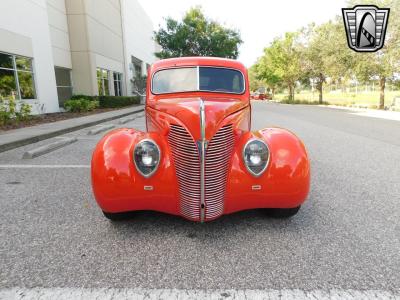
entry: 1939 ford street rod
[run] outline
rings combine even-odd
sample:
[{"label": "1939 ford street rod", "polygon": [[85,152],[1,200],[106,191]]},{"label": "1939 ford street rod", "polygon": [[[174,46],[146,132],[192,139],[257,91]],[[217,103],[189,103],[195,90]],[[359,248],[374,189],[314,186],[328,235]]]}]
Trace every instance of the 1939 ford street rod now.
[{"label": "1939 ford street rod", "polygon": [[198,57],[159,60],[151,66],[148,77],[145,112],[147,130],[144,132],[129,128],[117,129],[104,136],[94,150],[91,166],[92,184],[95,197],[105,216],[112,220],[120,219],[128,212],[140,210],[152,210],[181,216],[193,221],[211,221],[223,215],[247,209],[264,208],[268,214],[278,217],[289,217],[296,214],[308,195],[310,183],[310,165],[304,145],[292,132],[279,128],[267,128],[257,131],[251,131],[251,109],[247,69],[237,61],[227,59]]}]

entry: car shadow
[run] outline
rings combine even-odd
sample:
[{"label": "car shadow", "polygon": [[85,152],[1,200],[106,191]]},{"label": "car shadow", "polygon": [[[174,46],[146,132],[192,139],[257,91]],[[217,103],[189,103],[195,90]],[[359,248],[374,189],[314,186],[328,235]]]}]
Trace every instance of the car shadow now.
[{"label": "car shadow", "polygon": [[165,237],[169,235],[181,235],[187,238],[199,240],[208,241],[226,236],[244,235],[250,235],[257,232],[283,233],[292,234],[314,226],[316,221],[310,208],[308,207],[300,210],[298,214],[290,218],[283,219],[268,217],[262,209],[248,210],[222,216],[215,220],[203,223],[190,221],[181,217],[152,211],[140,211],[132,213],[129,219],[120,221],[109,221],[110,225],[109,230],[114,234],[132,238],[139,235],[145,235],[152,234],[153,236],[162,235]]}]

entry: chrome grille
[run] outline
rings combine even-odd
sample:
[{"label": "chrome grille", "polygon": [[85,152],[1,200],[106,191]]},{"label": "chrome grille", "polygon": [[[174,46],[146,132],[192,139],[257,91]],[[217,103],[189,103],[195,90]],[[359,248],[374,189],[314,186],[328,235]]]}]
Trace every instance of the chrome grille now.
[{"label": "chrome grille", "polygon": [[[182,215],[190,219],[199,220],[201,212],[201,176],[199,151],[191,135],[180,125],[171,125],[168,138],[175,165],[179,188],[181,204],[181,211]],[[223,212],[227,177],[229,165],[234,145],[233,125],[229,124],[221,128],[210,141],[206,150],[205,161],[204,189],[205,209],[205,219],[212,219],[220,216]]]},{"label": "chrome grille", "polygon": [[168,137],[168,139],[175,164],[181,200],[181,214],[188,218],[198,220],[200,216],[200,201],[201,195],[200,186],[201,182],[200,177],[200,165],[199,154],[195,142],[189,133],[180,125],[171,125]]},{"label": "chrome grille", "polygon": [[206,206],[205,215],[205,219],[211,219],[219,216],[223,213],[225,193],[227,182],[227,178],[229,165],[234,146],[234,136],[232,123],[221,128],[210,141],[206,151],[205,168],[205,202]]}]

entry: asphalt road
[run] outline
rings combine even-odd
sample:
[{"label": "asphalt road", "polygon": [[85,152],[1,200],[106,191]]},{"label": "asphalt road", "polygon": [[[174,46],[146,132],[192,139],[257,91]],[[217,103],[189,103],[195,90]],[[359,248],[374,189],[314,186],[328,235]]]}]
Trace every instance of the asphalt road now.
[{"label": "asphalt road", "polygon": [[[295,106],[261,103],[253,103],[253,129],[260,129],[271,125],[288,128],[304,140],[310,155],[312,168],[312,185],[308,200],[297,215],[289,220],[268,219],[259,211],[247,211],[223,217],[213,222],[204,224],[192,223],[178,217],[149,212],[139,213],[134,219],[118,223],[112,223],[103,217],[92,196],[89,164],[92,150],[102,134],[89,136],[86,129],[65,135],[78,138],[77,142],[42,156],[30,160],[22,159],[23,152],[57,140],[56,138],[9,151],[0,154],[0,288],[24,287],[113,288],[239,289],[364,290],[400,291],[400,122],[357,116],[348,111],[311,106]],[[123,126],[145,129],[143,116]]]}]

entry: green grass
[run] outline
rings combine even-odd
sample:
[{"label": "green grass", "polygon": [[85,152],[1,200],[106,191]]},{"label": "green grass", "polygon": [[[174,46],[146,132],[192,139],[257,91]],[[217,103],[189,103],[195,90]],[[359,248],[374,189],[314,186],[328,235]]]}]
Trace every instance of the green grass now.
[{"label": "green grass", "polygon": [[[379,92],[375,91],[376,92],[360,92],[356,94],[354,93],[345,93],[327,92],[323,94],[323,98],[324,102],[328,102],[329,104],[340,105],[358,105],[370,107],[377,107],[379,104]],[[312,93],[308,91],[304,91],[295,94],[295,100],[305,101],[311,103],[318,102],[318,93],[316,92]],[[385,91],[385,106],[389,106],[392,102],[394,97],[400,97],[400,91]],[[287,99],[288,94],[276,94],[274,99],[278,100],[282,100]]]}]

